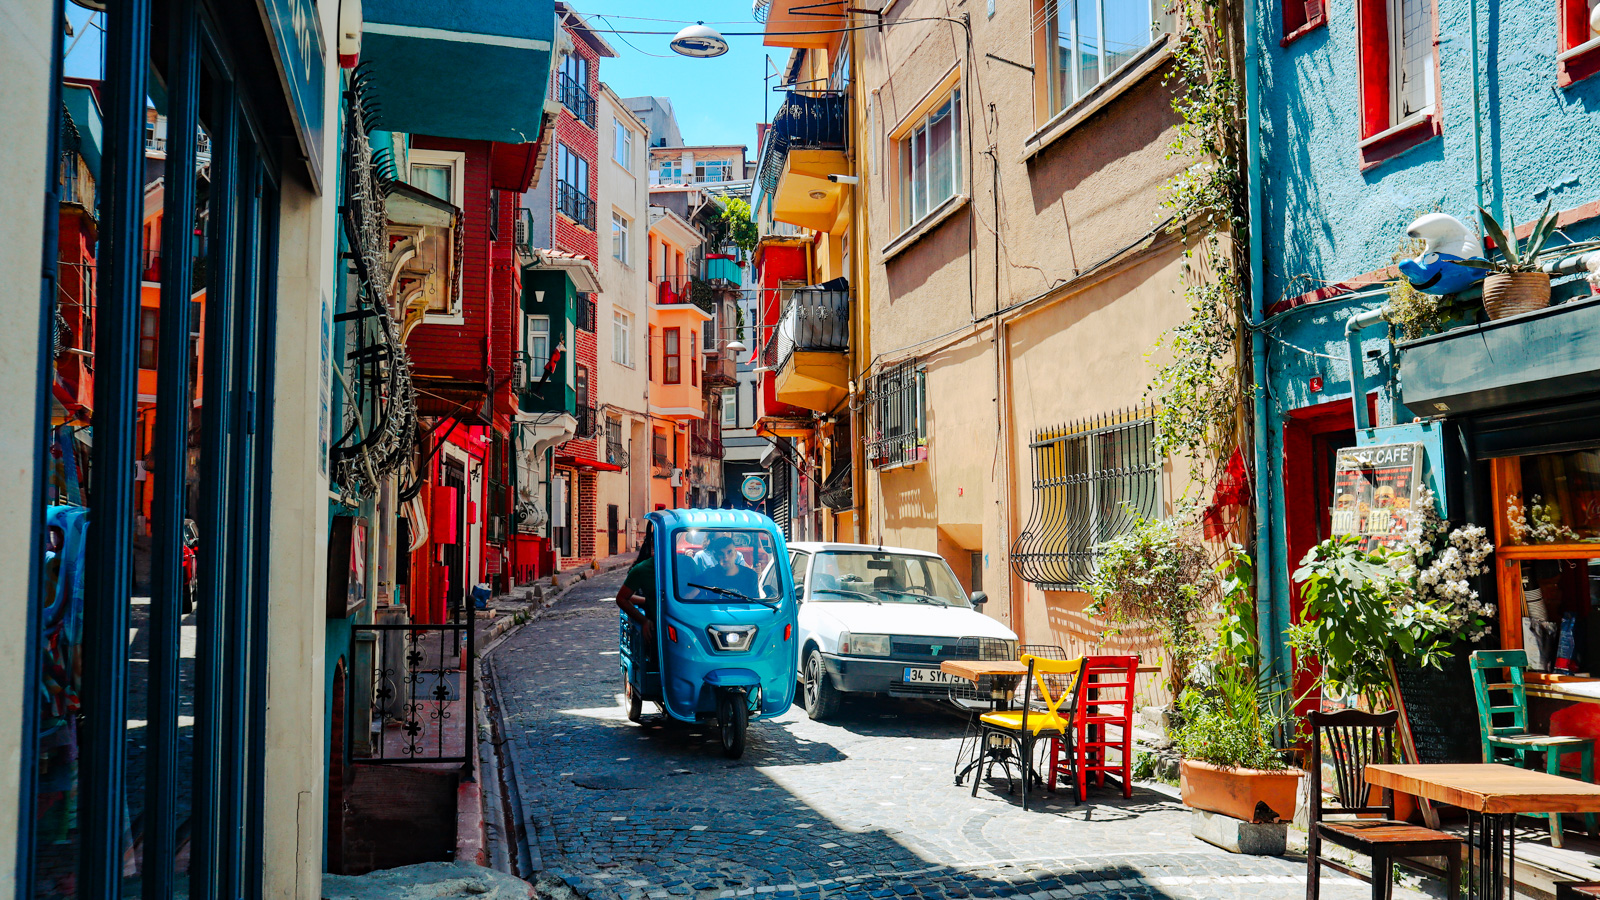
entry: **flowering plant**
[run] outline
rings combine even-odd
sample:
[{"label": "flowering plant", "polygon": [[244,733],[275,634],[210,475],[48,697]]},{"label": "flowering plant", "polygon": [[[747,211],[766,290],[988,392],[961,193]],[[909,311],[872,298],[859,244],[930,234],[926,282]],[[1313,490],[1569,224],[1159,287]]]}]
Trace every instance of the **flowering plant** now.
[{"label": "flowering plant", "polygon": [[1581,541],[1579,534],[1559,521],[1559,513],[1553,501],[1546,504],[1541,495],[1533,494],[1530,505],[1524,505],[1520,494],[1513,493],[1508,496],[1506,513],[1512,544],[1557,543]]},{"label": "flowering plant", "polygon": [[1389,685],[1388,663],[1402,657],[1437,668],[1455,643],[1480,640],[1496,610],[1472,588],[1472,579],[1489,571],[1485,563],[1493,548],[1482,526],[1468,525],[1453,529],[1438,517],[1432,495],[1424,489],[1413,504],[1418,513],[1400,547],[1364,549],[1357,538],[1342,535],[1323,542],[1310,550],[1293,577],[1302,584],[1303,622],[1290,627],[1287,640],[1307,664],[1314,657],[1321,665],[1319,685],[1343,696],[1364,696],[1377,707]]}]

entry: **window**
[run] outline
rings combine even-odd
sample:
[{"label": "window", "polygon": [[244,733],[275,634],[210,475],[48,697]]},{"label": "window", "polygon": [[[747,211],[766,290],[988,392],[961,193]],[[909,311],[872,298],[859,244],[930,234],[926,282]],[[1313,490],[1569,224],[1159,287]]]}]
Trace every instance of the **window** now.
[{"label": "window", "polygon": [[416,188],[444,200],[452,200],[453,176],[452,167],[447,165],[421,164],[413,163],[410,168],[409,184]]},{"label": "window", "polygon": [[157,342],[159,326],[159,309],[154,307],[141,307],[139,322],[139,369],[156,369],[158,364]]},{"label": "window", "polygon": [[1165,0],[1047,0],[1044,8],[1048,53],[1050,109],[1052,115],[1066,108],[1106,81],[1153,42],[1173,29],[1173,20]]},{"label": "window", "polygon": [[654,354],[655,330],[653,326],[647,326],[647,340],[646,344],[647,356],[647,379],[654,379],[654,374],[653,362]]},{"label": "window", "polygon": [[619,119],[613,118],[614,134],[613,158],[620,165],[631,170],[633,150],[633,131]]},{"label": "window", "polygon": [[589,191],[589,162],[563,144],[558,144],[558,189],[557,206],[558,210],[576,223],[593,230],[594,226],[594,210]]},{"label": "window", "polygon": [[624,366],[632,367],[631,343],[632,315],[622,310],[613,310],[613,318],[612,361]]},{"label": "window", "polygon": [[526,321],[526,336],[525,349],[529,357],[529,379],[535,383],[543,379],[544,371],[550,358],[550,320],[548,316],[527,316]]},{"label": "window", "polygon": [[676,327],[663,328],[663,374],[662,381],[666,384],[676,384],[681,383],[680,329]]},{"label": "window", "polygon": [[622,423],[619,417],[607,416],[606,423],[606,461],[614,465],[626,466],[627,462],[622,436]]},{"label": "window", "polygon": [[1435,36],[1433,0],[1359,0],[1357,25],[1361,75],[1361,148],[1364,166],[1374,165],[1440,133],[1436,102],[1437,98]]},{"label": "window", "polygon": [[1597,0],[1560,0],[1558,60],[1558,84],[1566,86],[1590,76],[1600,69],[1600,38],[1590,27],[1590,17],[1595,7],[1600,4]]},{"label": "window", "polygon": [[877,377],[871,391],[874,433],[868,444],[869,458],[876,467],[885,468],[913,464],[927,457],[924,406],[924,374],[914,361],[908,361],[885,371]]},{"label": "window", "polygon": [[722,395],[721,425],[725,427],[738,427],[738,393],[736,388],[723,388]]},{"label": "window", "polygon": [[[425,315],[429,321],[456,324],[462,324],[461,292],[449,286],[457,284],[452,272],[457,261],[453,226],[449,228],[432,228],[412,229],[408,232],[417,243],[417,254],[412,267],[430,267],[436,274],[433,279],[442,289],[428,291]],[[406,172],[406,181],[415,188],[446,201],[460,209],[464,207],[464,180],[465,152],[418,149],[409,151]]]},{"label": "window", "polygon": [[1092,578],[1097,554],[1094,546],[1128,532],[1139,518],[1156,518],[1161,512],[1160,479],[1162,459],[1152,448],[1154,421],[1147,408],[1132,412],[1079,421],[1034,432],[1031,444],[1033,459],[1032,504],[1029,521],[1015,542],[1011,555],[1013,569],[1019,577],[1048,590],[1080,590]]},{"label": "window", "polygon": [[631,257],[629,237],[629,220],[619,213],[614,212],[611,217],[612,249],[614,259],[626,265],[631,264]]},{"label": "window", "polygon": [[[586,366],[578,365],[576,369],[574,384],[576,399],[576,404],[580,411],[587,411],[590,405],[589,388],[589,372]],[[586,428],[581,436],[588,434]]]},{"label": "window", "polygon": [[664,184],[682,183],[683,179],[682,159],[663,159],[658,168],[658,175],[659,183]]},{"label": "window", "polygon": [[689,365],[691,376],[691,384],[698,387],[699,381],[700,356],[697,349],[698,343],[698,334],[691,330],[689,334],[690,342]]},{"label": "window", "polygon": [[671,462],[668,451],[668,437],[666,433],[658,430],[653,432],[653,462],[655,466],[662,467],[669,466]]},{"label": "window", "polygon": [[909,227],[962,189],[961,99],[959,89],[954,91],[925,116],[916,120],[898,141],[902,228]]},{"label": "window", "polygon": [[586,124],[591,128],[595,128],[595,100],[588,87],[588,61],[578,55],[570,53],[563,57],[557,80],[557,89],[560,102],[578,119]]},{"label": "window", "polygon": [[700,182],[722,182],[732,180],[731,175],[732,162],[727,160],[712,160],[703,162],[697,161],[695,165],[695,181]]},{"label": "window", "polygon": [[1283,37],[1279,44],[1286,46],[1301,36],[1318,27],[1325,25],[1327,21],[1324,0],[1283,0],[1282,14],[1283,18]]}]

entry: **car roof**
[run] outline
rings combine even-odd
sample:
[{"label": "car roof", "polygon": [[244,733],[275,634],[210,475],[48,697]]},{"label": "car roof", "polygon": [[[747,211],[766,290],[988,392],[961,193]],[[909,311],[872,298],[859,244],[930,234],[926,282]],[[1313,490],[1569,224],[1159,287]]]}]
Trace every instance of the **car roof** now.
[{"label": "car roof", "polygon": [[804,541],[788,543],[787,548],[811,553],[826,552],[877,552],[943,559],[939,554],[924,550],[873,544]]}]

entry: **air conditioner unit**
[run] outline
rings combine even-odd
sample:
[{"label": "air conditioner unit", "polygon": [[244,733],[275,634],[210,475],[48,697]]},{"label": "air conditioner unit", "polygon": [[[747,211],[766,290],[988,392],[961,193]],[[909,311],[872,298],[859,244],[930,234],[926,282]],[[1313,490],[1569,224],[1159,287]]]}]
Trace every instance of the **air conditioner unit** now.
[{"label": "air conditioner unit", "polygon": [[670,478],[670,485],[673,487],[679,487],[682,485],[683,475],[683,469],[679,468],[673,468]]},{"label": "air conditioner unit", "polygon": [[514,242],[517,247],[525,249],[530,248],[530,221],[527,217],[519,216],[514,221]]}]

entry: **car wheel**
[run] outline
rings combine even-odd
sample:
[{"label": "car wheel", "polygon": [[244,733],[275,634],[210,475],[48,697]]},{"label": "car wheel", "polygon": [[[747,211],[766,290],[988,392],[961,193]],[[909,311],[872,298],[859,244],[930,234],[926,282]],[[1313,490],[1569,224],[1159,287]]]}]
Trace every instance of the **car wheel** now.
[{"label": "car wheel", "polygon": [[807,655],[804,670],[804,699],[806,712],[811,719],[819,721],[826,721],[838,712],[842,699],[842,693],[833,686],[823,666],[821,652],[813,648]]}]

